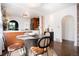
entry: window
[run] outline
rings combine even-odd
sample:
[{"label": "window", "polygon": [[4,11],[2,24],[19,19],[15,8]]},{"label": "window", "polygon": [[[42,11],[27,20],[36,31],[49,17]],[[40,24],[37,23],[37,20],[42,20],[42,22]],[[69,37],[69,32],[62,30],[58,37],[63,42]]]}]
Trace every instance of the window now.
[{"label": "window", "polygon": [[18,30],[18,23],[15,21],[13,20],[9,22],[8,27],[9,30]]},{"label": "window", "polygon": [[10,22],[9,25],[9,29],[11,30],[15,30],[15,23],[14,22]]}]

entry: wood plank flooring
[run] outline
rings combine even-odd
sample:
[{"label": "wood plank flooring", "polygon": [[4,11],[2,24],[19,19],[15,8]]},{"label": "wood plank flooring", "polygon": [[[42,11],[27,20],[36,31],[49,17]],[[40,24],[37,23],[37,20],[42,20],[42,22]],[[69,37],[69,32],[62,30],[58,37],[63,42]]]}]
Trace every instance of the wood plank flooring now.
[{"label": "wood plank flooring", "polygon": [[59,57],[60,56],[78,56],[79,54],[79,47],[74,46],[74,43],[73,42],[64,40],[62,43],[56,42],[54,42],[54,48],[53,48]]},{"label": "wood plank flooring", "polygon": [[[79,54],[79,47],[73,45],[75,44],[73,42],[64,40],[62,43],[56,42],[52,43],[50,46],[51,49],[52,47],[52,52],[54,49],[54,51],[57,55],[58,56],[78,56]],[[5,54],[3,51],[3,56]],[[52,54],[49,56],[54,56]],[[50,50],[48,51],[51,52]]]}]

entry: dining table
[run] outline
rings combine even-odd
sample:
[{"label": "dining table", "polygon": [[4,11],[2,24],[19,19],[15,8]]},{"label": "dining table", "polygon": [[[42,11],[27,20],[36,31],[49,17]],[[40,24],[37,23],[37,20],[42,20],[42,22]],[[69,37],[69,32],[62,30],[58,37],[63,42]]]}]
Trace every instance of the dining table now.
[{"label": "dining table", "polygon": [[37,46],[37,41],[42,38],[45,37],[49,37],[50,39],[50,35],[19,35],[15,37],[18,39],[24,40],[26,50],[26,54],[27,56],[31,55],[30,51],[30,47],[33,46]]}]

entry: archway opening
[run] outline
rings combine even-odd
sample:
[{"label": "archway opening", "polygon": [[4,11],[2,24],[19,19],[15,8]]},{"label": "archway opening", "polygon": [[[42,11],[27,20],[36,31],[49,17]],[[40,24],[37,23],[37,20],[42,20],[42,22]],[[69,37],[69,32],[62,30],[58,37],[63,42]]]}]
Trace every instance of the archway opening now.
[{"label": "archway opening", "polygon": [[68,16],[64,16],[62,20],[62,40],[63,40],[73,41],[73,43],[75,39],[74,35],[75,37],[75,26],[74,21],[74,17],[70,15],[66,15]]}]

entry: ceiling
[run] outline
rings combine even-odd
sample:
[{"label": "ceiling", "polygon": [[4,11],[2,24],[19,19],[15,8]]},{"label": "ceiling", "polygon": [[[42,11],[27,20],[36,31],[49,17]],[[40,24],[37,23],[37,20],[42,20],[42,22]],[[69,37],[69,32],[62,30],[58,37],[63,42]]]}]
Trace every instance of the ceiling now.
[{"label": "ceiling", "polygon": [[1,6],[2,4],[2,8],[3,14],[7,14],[5,15],[11,17],[11,16],[24,17],[28,17],[41,16],[53,13],[57,11],[61,10],[65,8],[67,8],[74,5],[74,3],[34,3],[36,4],[32,3],[2,3]]}]

